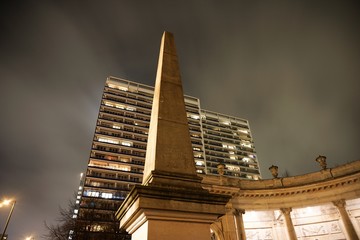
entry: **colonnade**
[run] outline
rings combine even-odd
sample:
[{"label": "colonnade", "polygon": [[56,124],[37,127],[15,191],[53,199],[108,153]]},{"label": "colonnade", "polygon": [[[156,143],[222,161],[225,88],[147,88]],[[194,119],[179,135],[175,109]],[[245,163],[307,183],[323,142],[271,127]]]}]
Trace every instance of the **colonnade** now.
[{"label": "colonnade", "polygon": [[[223,216],[216,222],[212,224],[212,228],[216,235],[219,240],[245,240],[246,238],[243,216],[245,213],[245,209],[238,209],[228,208],[226,214]],[[337,209],[340,216],[340,220],[343,226],[343,232],[347,239],[356,240],[360,240],[357,234],[354,226],[346,209],[346,201],[343,199],[336,201],[331,202]],[[292,208],[280,208],[281,213],[284,217],[287,235],[289,240],[298,240],[293,222],[293,220],[291,216]]]}]

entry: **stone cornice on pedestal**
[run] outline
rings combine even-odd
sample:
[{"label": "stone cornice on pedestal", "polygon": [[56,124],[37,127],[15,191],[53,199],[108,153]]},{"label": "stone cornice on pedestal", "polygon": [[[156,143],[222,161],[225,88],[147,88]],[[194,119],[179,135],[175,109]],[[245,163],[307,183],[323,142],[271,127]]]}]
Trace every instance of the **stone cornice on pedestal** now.
[{"label": "stone cornice on pedestal", "polygon": [[351,199],[360,197],[360,160],[331,169],[322,170],[318,172],[292,177],[253,181],[247,180],[239,180],[223,177],[222,180],[223,185],[216,185],[216,178],[219,183],[219,177],[206,176],[203,180],[203,187],[214,193],[218,193],[227,194],[233,196],[231,202],[234,207],[244,208],[247,210],[264,210],[277,209],[287,207],[301,207],[320,204],[327,203],[341,199]]},{"label": "stone cornice on pedestal", "polygon": [[127,232],[131,234],[146,221],[151,220],[161,220],[195,222],[207,222],[210,224],[220,216],[224,214],[224,206],[229,201],[230,196],[215,194],[210,194],[207,190],[190,188],[167,188],[155,186],[151,186],[135,185],[119,209],[116,213],[116,218],[121,220],[120,224]]}]

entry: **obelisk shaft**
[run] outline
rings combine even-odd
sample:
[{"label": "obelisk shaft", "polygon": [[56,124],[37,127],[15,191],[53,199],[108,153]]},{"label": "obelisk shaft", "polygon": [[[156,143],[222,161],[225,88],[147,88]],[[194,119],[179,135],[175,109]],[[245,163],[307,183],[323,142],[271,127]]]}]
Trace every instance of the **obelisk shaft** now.
[{"label": "obelisk shaft", "polygon": [[148,184],[154,172],[158,173],[175,174],[196,175],[196,171],[189,132],[183,92],[177,55],[173,35],[165,31],[162,38],[156,80],[152,110],[144,171],[143,184]]}]

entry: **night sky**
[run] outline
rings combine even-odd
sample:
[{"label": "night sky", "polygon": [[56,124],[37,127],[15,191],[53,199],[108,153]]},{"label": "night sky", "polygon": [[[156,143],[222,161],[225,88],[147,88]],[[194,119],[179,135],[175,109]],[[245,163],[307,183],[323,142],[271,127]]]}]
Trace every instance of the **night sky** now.
[{"label": "night sky", "polygon": [[[1,106],[0,129],[1,134],[0,155],[0,199],[13,196],[18,201],[8,229],[10,239],[22,239],[32,233],[37,240],[44,232],[43,221],[54,222],[58,215],[58,206],[65,206],[78,186],[80,172],[85,172],[104,84],[107,76],[114,76],[154,86],[161,37],[164,30],[174,33],[176,42],[185,94],[200,98],[202,108],[248,119],[251,127],[263,177],[270,178],[268,167],[273,164],[279,166],[280,174],[292,176],[320,170],[314,159],[320,154],[327,156],[328,166],[332,167],[360,159],[360,65],[359,7],[355,1],[177,1],[36,1],[0,1],[0,94]],[[0,227],[1,233],[10,208],[0,208]]]}]

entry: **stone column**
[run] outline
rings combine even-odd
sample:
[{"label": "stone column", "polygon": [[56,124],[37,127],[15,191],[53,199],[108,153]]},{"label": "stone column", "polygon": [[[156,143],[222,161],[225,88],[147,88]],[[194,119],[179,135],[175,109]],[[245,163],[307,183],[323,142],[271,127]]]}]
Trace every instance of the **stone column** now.
[{"label": "stone column", "polygon": [[290,214],[292,210],[292,208],[282,208],[280,209],[283,214],[285,218],[286,225],[288,234],[290,240],[297,240],[297,238],[295,230]]},{"label": "stone column", "polygon": [[233,212],[237,234],[238,240],[246,240],[246,236],[245,231],[243,219],[242,215],[245,214],[245,210],[243,209],[234,209]]},{"label": "stone column", "polygon": [[246,240],[246,238],[243,220],[242,215],[246,212],[242,209],[234,209],[230,207],[229,206],[226,210],[226,214],[225,215],[221,217],[221,229],[224,239],[225,240]]},{"label": "stone column", "polygon": [[346,203],[347,202],[343,199],[333,202],[333,203],[337,208],[340,214],[341,218],[342,221],[345,228],[346,235],[347,235],[349,239],[355,240],[359,240],[359,237],[358,237],[354,227],[349,216],[345,207]]}]

